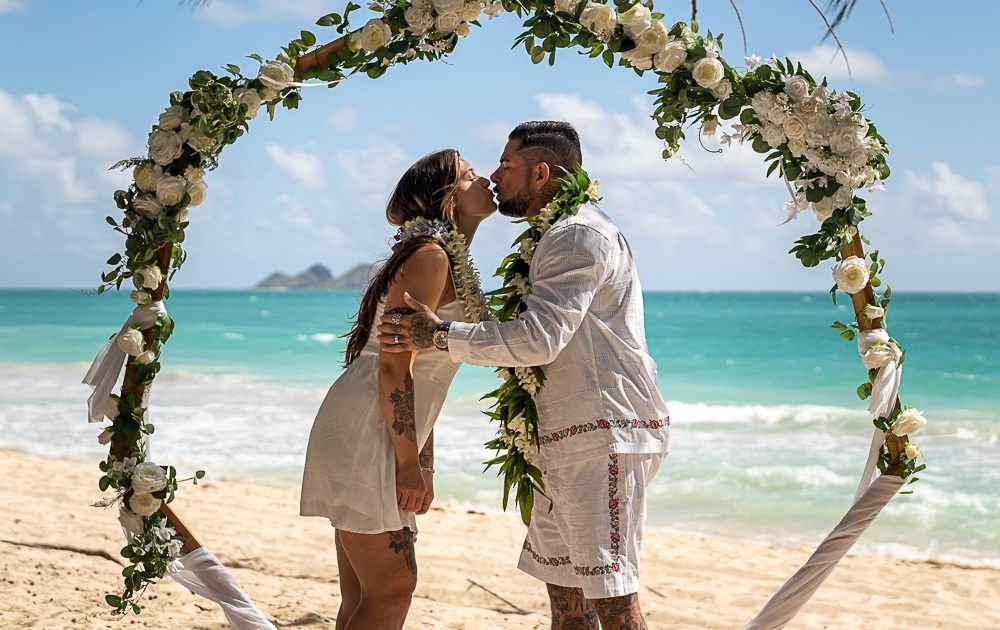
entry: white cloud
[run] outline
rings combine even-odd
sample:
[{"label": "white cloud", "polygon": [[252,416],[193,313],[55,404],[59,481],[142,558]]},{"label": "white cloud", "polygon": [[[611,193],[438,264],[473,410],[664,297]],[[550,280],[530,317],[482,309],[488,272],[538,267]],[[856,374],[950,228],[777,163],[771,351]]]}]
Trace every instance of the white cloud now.
[{"label": "white cloud", "polygon": [[962,218],[983,221],[992,216],[983,185],[979,183],[965,178],[953,172],[948,164],[937,161],[931,165],[932,171],[931,176],[909,172],[905,173],[906,185],[914,196],[923,200],[921,205],[932,210],[934,214],[939,214],[943,211]]},{"label": "white cloud", "polygon": [[[882,62],[872,54],[864,50],[845,46],[844,51],[838,50],[836,46],[824,44],[805,51],[791,51],[787,55],[793,62],[802,64],[803,68],[818,80],[825,76],[830,79],[852,79],[856,81],[881,81],[889,74]],[[843,58],[846,53],[847,61]]]},{"label": "white cloud", "polygon": [[393,188],[404,171],[415,161],[414,157],[387,138],[373,135],[364,146],[356,149],[337,152],[333,158],[333,162],[340,170],[340,178],[356,186],[361,196],[361,205],[384,206]]},{"label": "white cloud", "polygon": [[0,0],[0,14],[22,10],[23,6],[21,0]]},{"label": "white cloud", "polygon": [[954,74],[953,78],[955,86],[961,88],[976,88],[983,87],[986,83],[985,77],[978,75],[973,75],[960,72]]},{"label": "white cloud", "polygon": [[350,131],[355,130],[358,126],[359,119],[357,110],[351,106],[344,106],[344,107],[332,110],[328,112],[325,119],[327,127],[335,131]]},{"label": "white cloud", "polygon": [[277,144],[270,143],[265,146],[267,154],[277,166],[286,172],[306,188],[315,190],[323,187],[325,183],[323,169],[323,164],[321,158],[315,154],[304,150],[289,150]]}]

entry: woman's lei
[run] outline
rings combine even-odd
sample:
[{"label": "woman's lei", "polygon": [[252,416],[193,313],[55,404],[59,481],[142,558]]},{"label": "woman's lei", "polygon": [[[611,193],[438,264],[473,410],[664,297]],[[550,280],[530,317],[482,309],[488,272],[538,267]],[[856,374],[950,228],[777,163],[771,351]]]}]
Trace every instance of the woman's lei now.
[{"label": "woman's lei", "polygon": [[[501,367],[496,371],[505,383],[483,398],[497,398],[492,410],[484,413],[500,422],[497,437],[486,443],[487,447],[501,454],[486,463],[487,467],[499,465],[504,478],[503,508],[507,508],[510,491],[516,487],[515,501],[525,525],[530,522],[535,490],[544,491],[544,484],[538,466],[538,416],[534,399],[544,383],[544,374],[541,366],[511,368]],[[537,215],[519,219],[529,227],[512,243],[518,250],[505,258],[495,275],[503,279],[502,287],[488,294],[497,320],[502,322],[517,318],[526,308],[525,300],[531,292],[529,277],[530,264],[536,248],[543,235],[563,216],[576,214],[581,204],[599,202],[598,180],[591,181],[587,173],[579,168],[557,179],[559,190],[552,200]]]},{"label": "woman's lei", "polygon": [[479,275],[473,264],[465,237],[455,226],[440,220],[419,217],[404,223],[395,236],[395,242],[392,247],[394,251],[406,240],[419,235],[430,237],[441,245],[448,255],[451,262],[451,274],[458,298],[462,302],[464,314],[468,321],[477,322],[492,318],[482,291]]}]

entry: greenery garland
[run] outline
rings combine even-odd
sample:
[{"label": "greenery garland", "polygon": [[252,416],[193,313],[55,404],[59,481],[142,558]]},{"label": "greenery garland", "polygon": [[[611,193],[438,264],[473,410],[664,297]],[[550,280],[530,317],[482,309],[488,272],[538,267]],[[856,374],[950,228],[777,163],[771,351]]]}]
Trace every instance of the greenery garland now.
[{"label": "greenery garland", "polygon": [[[490,418],[499,422],[497,437],[486,443],[487,448],[503,453],[485,463],[487,467],[500,466],[498,474],[504,477],[503,507],[506,511],[512,489],[523,523],[529,524],[536,489],[544,493],[544,483],[537,462],[538,440],[538,415],[534,398],[545,382],[544,368],[538,366],[496,369],[505,382],[499,388],[485,395],[484,399],[496,399],[491,411],[485,412]],[[502,287],[488,294],[497,320],[502,322],[515,319],[527,308],[525,302],[532,289],[529,279],[530,266],[536,247],[546,232],[564,216],[576,214],[582,204],[599,202],[598,181],[591,181],[586,172],[579,168],[573,172],[556,179],[559,188],[553,199],[534,216],[517,220],[529,226],[511,244],[517,250],[503,260],[495,275],[503,280]]]},{"label": "greenery garland", "polygon": [[[870,263],[846,252],[861,252],[857,227],[869,214],[864,201],[853,193],[859,188],[878,189],[888,174],[885,142],[864,115],[860,99],[853,93],[836,94],[793,63],[747,57],[746,72],[738,71],[721,56],[722,35],[698,36],[699,24],[679,22],[668,28],[650,5],[624,0],[607,3],[579,0],[377,0],[369,6],[381,15],[354,31],[349,18],[360,6],[349,1],[343,12],[324,15],[316,24],[334,28],[346,42],[322,58],[324,63],[296,71],[300,58],[319,51],[315,34],[303,30],[273,61],[250,55],[261,65],[256,77],[247,77],[236,65],[226,65],[227,77],[201,70],[191,76],[187,91],[173,93],[148,138],[149,155],[121,161],[115,167],[133,169],[133,183],[113,196],[122,216],[106,220],[124,239],[124,250],[111,256],[97,293],[132,282],[131,298],[141,307],[170,297],[167,282],[187,258],[182,246],[190,210],[201,203],[207,191],[203,174],[216,167],[221,150],[241,137],[262,105],[272,119],[278,106],[295,109],[301,97],[299,79],[318,79],[333,88],[355,73],[377,78],[394,65],[439,59],[449,54],[483,14],[491,18],[503,9],[524,18],[525,31],[516,38],[535,63],[554,63],[557,49],[576,48],[612,67],[617,65],[656,75],[653,119],[667,159],[679,150],[685,127],[698,126],[704,136],[717,134],[720,121],[739,120],[732,133],[722,133],[723,142],[748,142],[770,162],[768,174],[778,173],[790,191],[789,220],[808,208],[822,221],[818,230],[797,240],[791,252],[807,267],[835,257],[838,288],[852,295],[859,321],[832,325],[843,337],[883,325],[891,291],[875,294],[885,262],[873,251]],[[116,492],[105,504],[120,502],[129,545],[121,551],[128,560],[122,594],[106,597],[114,613],[139,612],[138,601],[144,588],[177,565],[182,538],[153,506],[171,502],[178,482],[174,468],[146,462],[142,441],[155,430],[144,418],[144,395],[159,369],[159,351],[173,331],[173,320],[163,311],[150,329],[128,331],[117,340],[130,357],[121,393],[106,404],[111,425],[102,432],[102,441],[111,445],[111,454],[101,465],[100,489]],[[518,433],[519,408],[529,427],[532,388],[541,386],[545,375],[536,368],[517,371],[495,394],[502,432],[489,446],[509,453],[492,460],[505,476],[504,506],[514,486],[522,517],[531,510],[529,478],[541,484],[537,469],[527,461],[531,448],[512,452],[504,438]],[[887,438],[878,466],[906,478],[922,468],[914,463],[920,452],[906,437],[926,422],[917,410],[899,407],[873,421]],[[883,367],[902,364],[905,354],[892,338],[864,351],[870,378],[857,389],[861,399],[869,397]],[[503,317],[515,316],[520,304],[516,279],[521,263],[509,257],[504,265],[515,273],[493,299]],[[579,173],[565,183],[581,195]],[[136,471],[155,477],[155,484],[143,486]],[[864,275],[865,283],[851,282],[850,275]]]}]

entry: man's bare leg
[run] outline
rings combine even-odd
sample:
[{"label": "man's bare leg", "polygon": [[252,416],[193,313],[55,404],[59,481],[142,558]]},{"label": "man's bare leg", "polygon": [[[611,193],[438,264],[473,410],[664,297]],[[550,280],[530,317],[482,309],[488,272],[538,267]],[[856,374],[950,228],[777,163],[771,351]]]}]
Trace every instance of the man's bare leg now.
[{"label": "man's bare leg", "polygon": [[600,630],[598,615],[594,608],[584,596],[581,588],[556,586],[552,584],[546,584],[550,600],[552,630]]},{"label": "man's bare leg", "polygon": [[640,609],[637,593],[623,596],[588,600],[597,613],[603,630],[648,630]]}]

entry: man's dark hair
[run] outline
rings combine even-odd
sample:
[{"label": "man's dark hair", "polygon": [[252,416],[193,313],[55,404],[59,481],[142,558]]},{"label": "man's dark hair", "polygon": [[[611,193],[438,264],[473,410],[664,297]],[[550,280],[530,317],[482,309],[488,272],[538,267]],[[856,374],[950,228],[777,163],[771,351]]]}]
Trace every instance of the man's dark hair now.
[{"label": "man's dark hair", "polygon": [[531,121],[519,124],[509,135],[507,139],[519,141],[518,153],[522,154],[529,167],[544,162],[548,165],[553,177],[559,177],[565,172],[570,172],[583,163],[579,135],[570,123],[561,121]]}]

